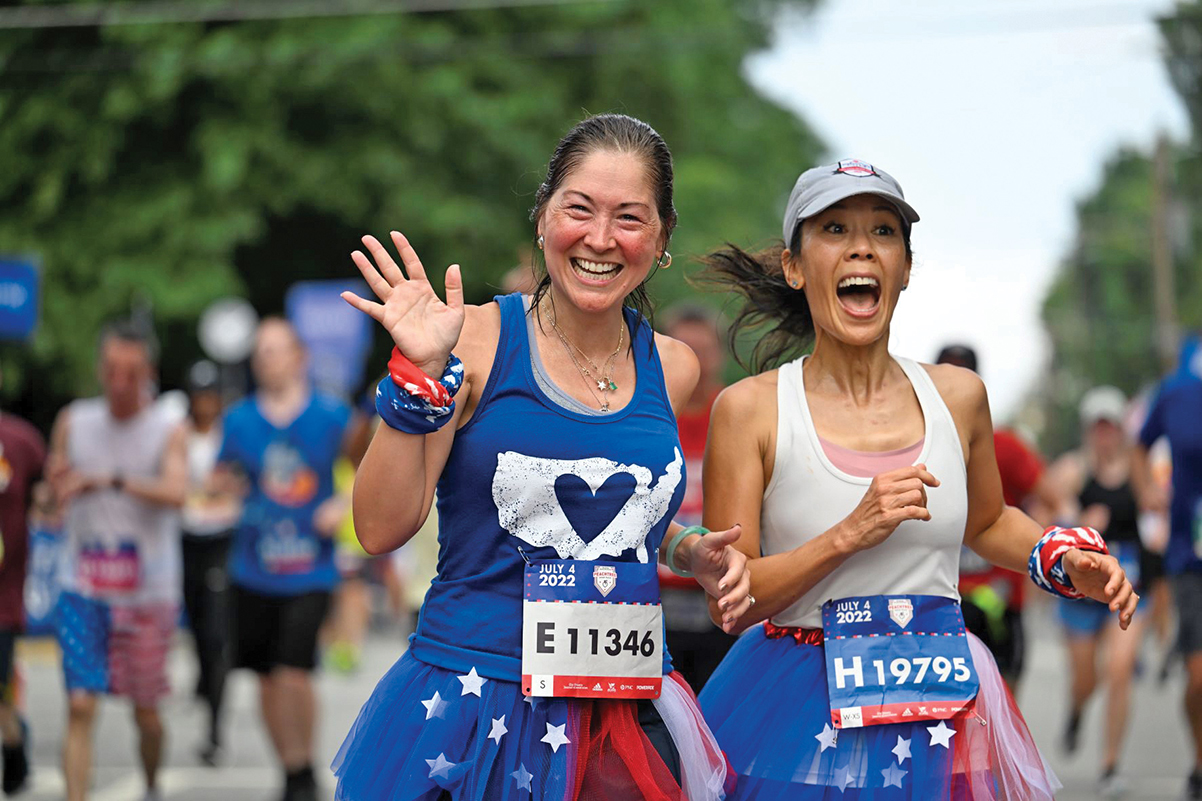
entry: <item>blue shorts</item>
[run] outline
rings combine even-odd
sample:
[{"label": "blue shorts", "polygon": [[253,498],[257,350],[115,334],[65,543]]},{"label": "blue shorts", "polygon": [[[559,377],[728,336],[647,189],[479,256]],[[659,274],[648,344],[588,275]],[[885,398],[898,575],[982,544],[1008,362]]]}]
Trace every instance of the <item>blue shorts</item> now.
[{"label": "blue shorts", "polygon": [[111,629],[111,612],[107,604],[69,592],[60,594],[53,613],[54,630],[61,650],[64,679],[68,691],[81,690],[93,693],[105,693],[109,690],[108,647]]}]

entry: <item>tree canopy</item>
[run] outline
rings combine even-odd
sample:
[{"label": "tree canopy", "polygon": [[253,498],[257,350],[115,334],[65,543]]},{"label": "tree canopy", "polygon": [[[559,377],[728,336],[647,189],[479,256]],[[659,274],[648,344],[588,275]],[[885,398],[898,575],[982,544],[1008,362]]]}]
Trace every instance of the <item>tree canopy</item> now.
[{"label": "tree canopy", "polygon": [[[3,390],[9,405],[44,424],[63,401],[93,390],[94,338],[104,320],[127,313],[133,303],[151,307],[164,347],[163,384],[177,385],[189,360],[199,356],[194,323],[205,306],[218,297],[243,294],[263,313],[280,312],[286,287],[296,280],[355,276],[349,255],[363,233],[403,229],[436,275],[451,261],[463,264],[469,301],[487,300],[534,237],[527,211],[555,141],[588,112],[620,111],[645,119],[664,135],[675,155],[679,226],[672,245],[677,264],[726,240],[745,242],[769,235],[794,175],[817,158],[820,145],[802,121],[754,93],[743,75],[742,60],[767,42],[770,15],[782,3],[723,0],[653,3],[632,0],[388,15],[0,30],[0,253],[34,254],[42,264],[45,292],[40,329],[31,343],[5,345]],[[656,276],[652,294],[671,299],[686,292],[681,269]]]}]

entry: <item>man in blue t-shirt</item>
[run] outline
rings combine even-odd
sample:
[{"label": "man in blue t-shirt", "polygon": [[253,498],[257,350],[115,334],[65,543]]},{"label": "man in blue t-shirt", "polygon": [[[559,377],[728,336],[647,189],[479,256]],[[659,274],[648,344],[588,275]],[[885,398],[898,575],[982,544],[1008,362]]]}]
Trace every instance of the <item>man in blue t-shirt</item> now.
[{"label": "man in blue t-shirt", "polygon": [[248,668],[259,674],[264,722],[285,772],[284,801],[307,801],[317,796],[311,763],[316,701],[310,675],[316,665],[317,636],[338,579],[332,535],[346,511],[345,501],[333,493],[333,465],[341,453],[350,410],[339,401],[314,393],[306,377],[305,350],[291,325],[280,318],[267,318],[259,325],[252,362],[257,392],[228,410],[223,423],[223,439],[218,459],[218,483],[241,488],[245,507],[233,540],[230,564],[234,615],[233,666]]},{"label": "man in blue t-shirt", "polygon": [[[1195,765],[1188,782],[1187,799],[1202,799],[1202,348],[1197,335],[1186,339],[1178,371],[1164,380],[1156,393],[1141,431],[1136,452],[1134,475],[1141,506],[1156,511],[1170,510],[1170,537],[1165,556],[1166,571],[1172,579],[1179,617],[1179,646],[1184,657],[1188,678],[1185,699],[1186,711],[1194,741]],[[1162,437],[1167,439],[1171,452],[1172,484],[1171,502],[1155,485],[1148,469],[1148,449]]]}]

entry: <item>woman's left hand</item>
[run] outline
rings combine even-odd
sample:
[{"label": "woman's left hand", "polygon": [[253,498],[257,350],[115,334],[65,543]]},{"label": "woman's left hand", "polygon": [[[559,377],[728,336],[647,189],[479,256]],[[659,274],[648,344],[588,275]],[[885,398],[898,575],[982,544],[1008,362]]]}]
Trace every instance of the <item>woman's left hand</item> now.
[{"label": "woman's left hand", "polygon": [[728,530],[711,532],[699,537],[694,543],[690,551],[690,569],[701,586],[709,595],[717,599],[719,608],[722,612],[722,630],[731,633],[737,621],[755,602],[750,593],[750,576],[745,555],[733,547],[741,533],[741,527],[737,525]]},{"label": "woman's left hand", "polygon": [[1063,554],[1063,564],[1074,588],[1094,600],[1107,604],[1111,612],[1118,612],[1120,628],[1126,631],[1134,615],[1139,599],[1121,566],[1113,556],[1074,548]]}]

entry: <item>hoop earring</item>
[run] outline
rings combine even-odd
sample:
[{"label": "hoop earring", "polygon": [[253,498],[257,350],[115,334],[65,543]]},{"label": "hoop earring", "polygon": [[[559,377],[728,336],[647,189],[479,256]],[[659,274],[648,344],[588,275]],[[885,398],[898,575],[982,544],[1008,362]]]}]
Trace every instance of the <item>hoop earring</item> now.
[{"label": "hoop earring", "polygon": [[543,250],[545,243],[545,239],[543,235],[539,235],[537,238],[536,243],[539,250]]},{"label": "hoop earring", "polygon": [[670,267],[673,261],[671,253],[665,250],[657,261],[657,266],[661,269],[666,269]]}]

